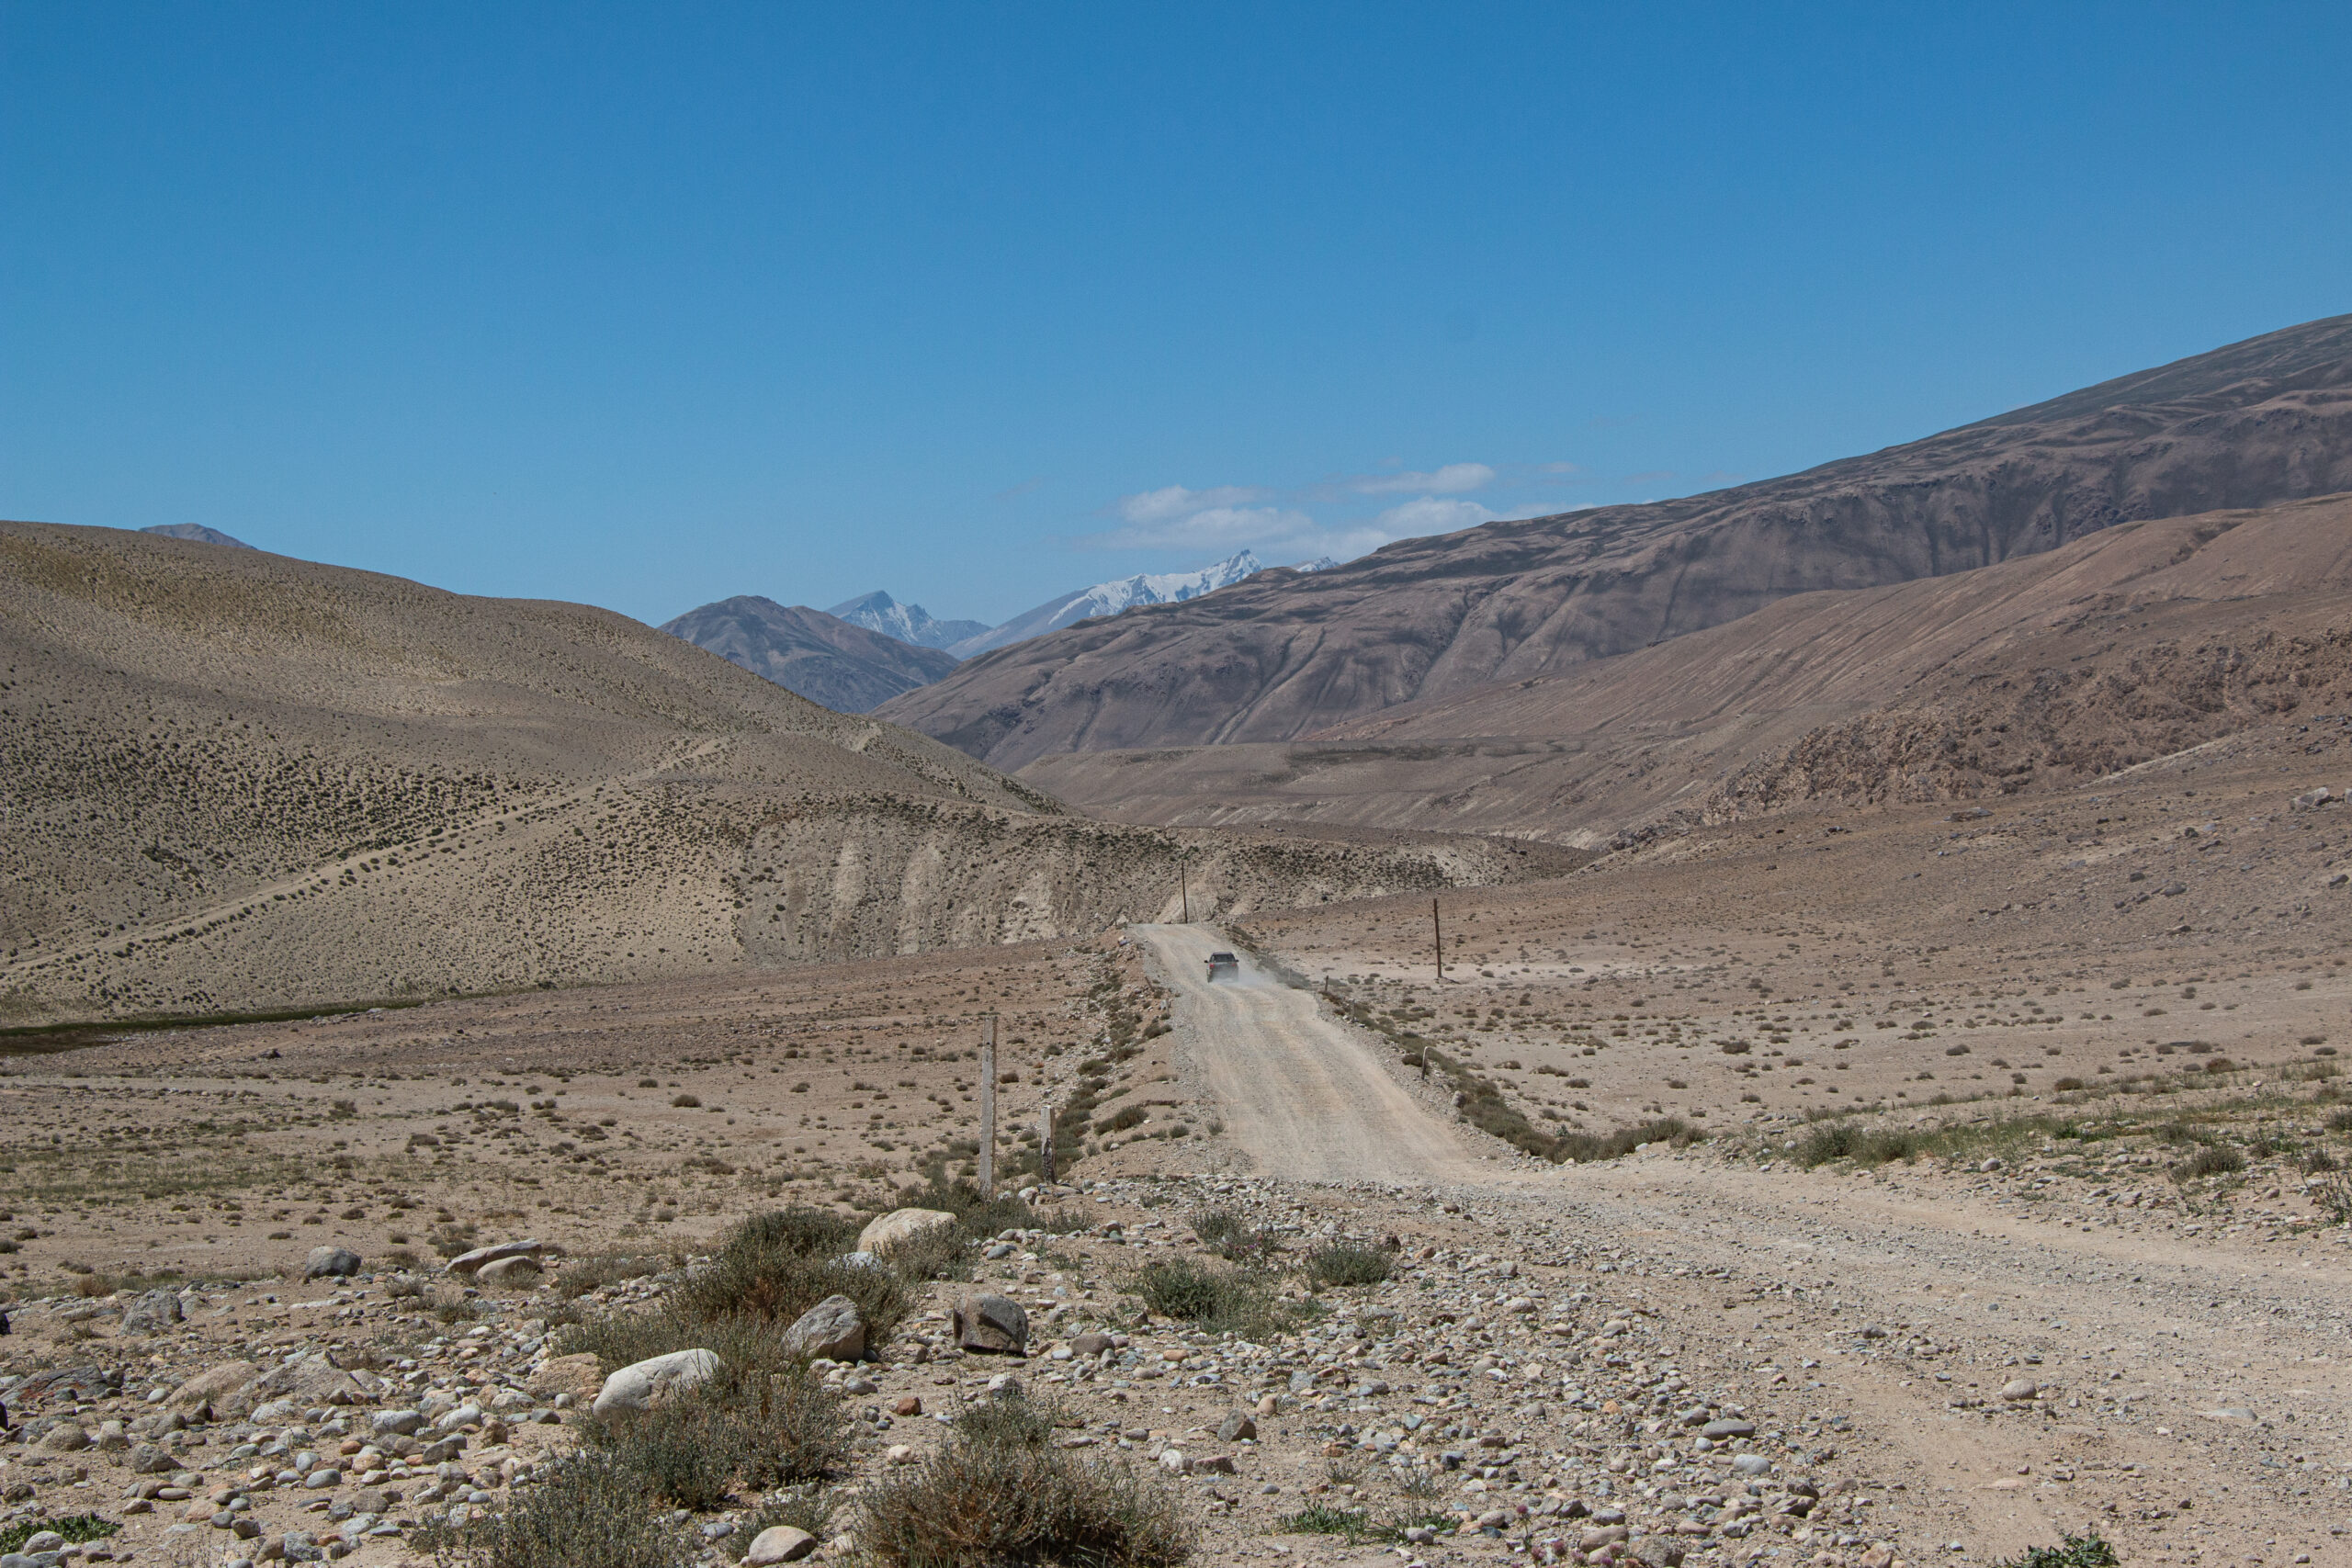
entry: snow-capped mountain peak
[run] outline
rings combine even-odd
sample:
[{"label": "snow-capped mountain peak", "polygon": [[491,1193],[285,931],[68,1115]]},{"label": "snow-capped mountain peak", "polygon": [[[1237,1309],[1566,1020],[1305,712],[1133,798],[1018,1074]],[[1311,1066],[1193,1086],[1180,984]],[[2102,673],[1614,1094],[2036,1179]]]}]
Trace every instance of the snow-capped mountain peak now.
[{"label": "snow-capped mountain peak", "polygon": [[831,607],[826,614],[856,626],[917,647],[945,649],[951,644],[987,631],[986,624],[975,621],[944,621],[932,616],[921,605],[899,604],[886,592],[876,591]]}]

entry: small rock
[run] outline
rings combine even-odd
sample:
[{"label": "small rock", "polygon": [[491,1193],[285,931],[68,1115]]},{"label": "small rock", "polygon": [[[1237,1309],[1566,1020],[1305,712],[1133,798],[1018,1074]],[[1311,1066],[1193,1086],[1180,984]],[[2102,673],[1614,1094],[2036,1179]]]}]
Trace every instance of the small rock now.
[{"label": "small rock", "polygon": [[1736,1473],[1752,1476],[1768,1474],[1771,1468],[1770,1461],[1765,1455],[1751,1453],[1743,1453],[1733,1456],[1732,1467]]},{"label": "small rock", "polygon": [[1230,1455],[1218,1454],[1201,1457],[1191,1461],[1189,1468],[1191,1473],[1206,1473],[1227,1475],[1233,1475],[1237,1473],[1235,1462]]},{"label": "small rock", "polygon": [[178,1468],[176,1461],[168,1451],[155,1444],[144,1443],[135,1446],[130,1451],[129,1467],[134,1474],[161,1474],[173,1472]]},{"label": "small rock", "polygon": [[1025,1312],[1016,1302],[994,1293],[983,1292],[964,1296],[955,1307],[953,1321],[958,1345],[968,1352],[1021,1354],[1024,1353],[1029,1327]]},{"label": "small rock", "polygon": [[360,1273],[363,1264],[360,1255],[344,1247],[328,1245],[313,1248],[307,1257],[302,1276],[305,1280],[324,1278],[348,1278]]},{"label": "small rock", "polygon": [[893,1415],[899,1417],[910,1417],[919,1416],[923,1413],[922,1402],[919,1396],[908,1395],[898,1399],[893,1405]]},{"label": "small rock", "polygon": [[702,1348],[657,1356],[618,1370],[605,1379],[591,1409],[599,1416],[616,1409],[645,1409],[660,1397],[695,1388],[717,1373],[722,1364],[715,1353]]},{"label": "small rock", "polygon": [[304,1488],[310,1490],[322,1490],[331,1488],[340,1484],[342,1478],[340,1471],[331,1468],[313,1469],[303,1480]]},{"label": "small rock", "polygon": [[370,1418],[371,1430],[379,1435],[412,1436],[424,1425],[425,1418],[419,1411],[410,1409],[379,1412]]},{"label": "small rock", "polygon": [[863,1228],[857,1239],[857,1250],[871,1253],[879,1252],[933,1230],[956,1224],[956,1215],[946,1212],[920,1208],[902,1208],[877,1217]]},{"label": "small rock", "polygon": [[2007,1401],[2029,1401],[2034,1399],[2040,1392],[2038,1384],[2030,1380],[2018,1379],[2004,1384],[1999,1391],[1999,1397]]},{"label": "small rock", "polygon": [[865,1353],[866,1327],[856,1303],[845,1295],[829,1295],[799,1317],[784,1334],[782,1344],[786,1355],[795,1359],[828,1359],[840,1361],[855,1361]]},{"label": "small rock", "polygon": [[1114,1348],[1114,1342],[1109,1335],[1099,1331],[1089,1331],[1079,1335],[1070,1342],[1070,1348],[1076,1356],[1088,1359],[1099,1358],[1103,1352]]},{"label": "small rock", "polygon": [[474,1277],[479,1283],[489,1285],[526,1283],[539,1276],[542,1270],[535,1257],[519,1254],[490,1261],[475,1271]]},{"label": "small rock", "polygon": [[1703,1427],[1701,1436],[1718,1441],[1738,1438],[1753,1438],[1756,1429],[1752,1421],[1734,1418],[1722,1418],[1707,1422]]},{"label": "small rock", "polygon": [[746,1564],[760,1565],[797,1562],[809,1555],[819,1544],[816,1537],[798,1528],[788,1526],[776,1526],[763,1531],[753,1540],[743,1560]]},{"label": "small rock", "polygon": [[2005,1162],[1997,1156],[1989,1156],[1978,1164],[1977,1170],[1984,1173],[1997,1172],[2005,1168]]},{"label": "small rock", "polygon": [[1162,1450],[1158,1456],[1157,1461],[1162,1470],[1170,1475],[1180,1476],[1188,1472],[1188,1461],[1181,1450],[1171,1448]]},{"label": "small rock", "polygon": [[1218,1441],[1227,1443],[1255,1439],[1257,1433],[1256,1424],[1250,1414],[1238,1410],[1233,1410],[1225,1416],[1217,1428]]},{"label": "small rock", "polygon": [[62,1421],[51,1428],[40,1440],[38,1447],[43,1451],[57,1453],[77,1452],[91,1446],[91,1438],[83,1427],[73,1421]]}]

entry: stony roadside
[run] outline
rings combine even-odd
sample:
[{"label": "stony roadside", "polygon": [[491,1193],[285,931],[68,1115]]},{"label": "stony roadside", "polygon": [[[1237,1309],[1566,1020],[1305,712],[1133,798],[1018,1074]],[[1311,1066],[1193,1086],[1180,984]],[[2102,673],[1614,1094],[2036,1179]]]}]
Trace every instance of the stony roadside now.
[{"label": "stony roadside", "polygon": [[[1011,1232],[990,1246],[971,1283],[943,1281],[873,1360],[811,1368],[851,1404],[859,1438],[854,1470],[833,1487],[852,1537],[860,1484],[927,1451],[959,1409],[1013,1382],[1064,1407],[1065,1445],[1154,1469],[1181,1492],[1202,1533],[1199,1561],[1570,1561],[1671,1562],[1984,1561],[1949,1491],[1917,1451],[1892,1448],[1786,1326],[1785,1349],[1724,1340],[1728,1301],[1842,1325],[1855,1354],[1895,1349],[1894,1331],[1850,1317],[1836,1292],[1800,1272],[1737,1263],[1696,1269],[1664,1249],[1591,1234],[1540,1195],[1309,1190],[1238,1177],[1108,1180],[1040,1200],[1071,1233]],[[75,1321],[115,1320],[103,1359],[14,1379],[1,1394],[16,1424],[0,1465],[7,1523],[97,1514],[124,1527],[50,1562],[405,1561],[418,1523],[499,1502],[577,1438],[577,1419],[605,1371],[560,1353],[550,1318],[643,1308],[676,1283],[676,1273],[605,1285],[571,1304],[552,1288],[567,1264],[549,1258],[548,1275],[503,1287],[371,1273],[311,1284],[23,1303],[6,1349],[71,1338]],[[1289,1323],[1249,1338],[1143,1315],[1127,1287],[1144,1264],[1184,1256],[1210,1262],[1187,1217],[1219,1205],[1271,1235],[1291,1259],[1325,1238],[1394,1249],[1388,1282],[1310,1292],[1286,1275],[1273,1306]],[[1966,1382],[1954,1418],[2014,1427],[2042,1444],[2073,1390],[2058,1376],[2006,1365]],[[948,1314],[977,1290],[1008,1294],[1029,1314],[1027,1355],[959,1352]],[[2100,1515],[2101,1461],[2086,1453],[2030,1467],[2016,1487],[2061,1492],[2086,1522]],[[714,1562],[733,1557],[756,1498],[698,1521]],[[1296,1528],[1314,1513],[1356,1538]]]}]

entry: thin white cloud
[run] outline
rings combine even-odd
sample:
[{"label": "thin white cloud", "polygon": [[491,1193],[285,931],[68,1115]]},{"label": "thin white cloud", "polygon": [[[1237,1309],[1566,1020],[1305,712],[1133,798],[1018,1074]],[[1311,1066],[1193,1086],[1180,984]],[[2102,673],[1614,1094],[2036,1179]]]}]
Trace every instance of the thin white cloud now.
[{"label": "thin white cloud", "polygon": [[1177,520],[1215,510],[1238,507],[1266,499],[1268,492],[1253,487],[1222,486],[1195,491],[1181,485],[1172,485],[1124,497],[1114,503],[1114,511],[1125,521],[1132,525],[1150,525]]},{"label": "thin white cloud", "polygon": [[1484,488],[1497,478],[1496,470],[1483,463],[1464,462],[1445,465],[1434,471],[1414,471],[1364,478],[1352,481],[1352,488],[1361,493],[1373,494],[1419,491],[1427,494],[1456,494]]},{"label": "thin white cloud", "polygon": [[1125,526],[1088,540],[1098,547],[1131,548],[1237,548],[1242,546],[1277,545],[1311,536],[1317,532],[1313,517],[1296,510],[1275,507],[1212,506],[1179,514],[1146,513]]}]

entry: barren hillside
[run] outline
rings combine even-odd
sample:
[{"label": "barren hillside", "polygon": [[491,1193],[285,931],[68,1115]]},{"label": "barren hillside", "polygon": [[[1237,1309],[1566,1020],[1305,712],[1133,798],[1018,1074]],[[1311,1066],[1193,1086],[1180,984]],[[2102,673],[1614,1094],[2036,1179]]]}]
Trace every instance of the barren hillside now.
[{"label": "barren hillside", "polygon": [[1491,682],[1561,675],[1583,664],[1735,620],[1790,595],[1934,578],[2052,550],[2118,523],[2263,505],[2352,490],[2352,316],[2285,330],[1929,438],[1777,479],[1651,505],[1610,507],[1399,542],[1326,573],[1270,572],[1199,600],[1084,624],[971,660],[938,683],[891,700],[879,713],[1007,769],[1055,753],[1184,745],[1289,741],[1407,702],[1461,694]]},{"label": "barren hillside", "polygon": [[1023,774],[1064,798],[1128,820],[1203,823],[1322,820],[1510,832],[1588,842],[1668,814],[1727,816],[1823,794],[1845,800],[1973,798],[2081,781],[2232,733],[2260,718],[2352,705],[2352,498],[2332,497],[2262,510],[2112,526],[2051,553],[1892,587],[1794,595],[1737,621],[1571,671],[1409,703],[1293,743],[1066,754],[1038,759]]},{"label": "barren hillside", "polygon": [[715,654],[827,707],[844,713],[865,713],[890,697],[940,678],[957,665],[955,657],[938,649],[915,646],[805,606],[785,606],[766,598],[746,595],[706,604],[662,626],[661,630]]},{"label": "barren hillside", "polygon": [[[0,1010],[11,1023],[143,1013],[203,1013],[688,975],[771,960],[901,953],[1086,930],[1176,897],[1177,838],[1086,822],[1043,794],[921,736],[825,710],[713,656],[611,613],[569,604],[469,598],[389,578],[248,551],[111,530],[0,523],[0,757],[11,852],[0,874]],[[1192,834],[1200,872],[1227,908],[1524,874],[1529,859],[1477,844],[1225,840]]]}]

